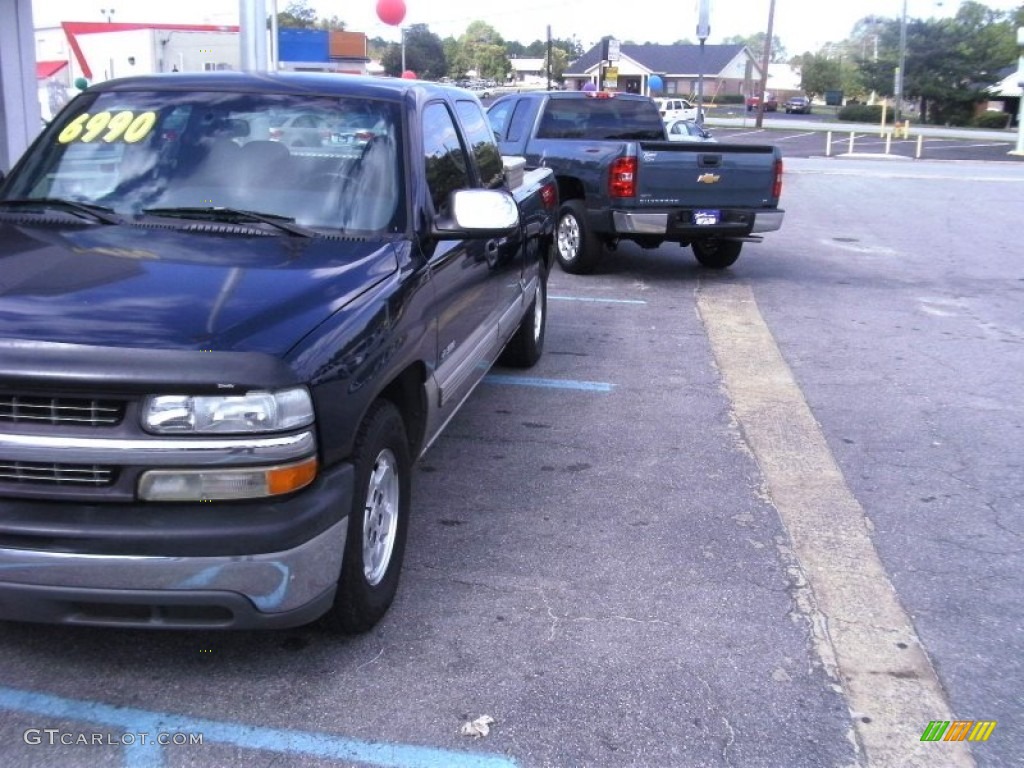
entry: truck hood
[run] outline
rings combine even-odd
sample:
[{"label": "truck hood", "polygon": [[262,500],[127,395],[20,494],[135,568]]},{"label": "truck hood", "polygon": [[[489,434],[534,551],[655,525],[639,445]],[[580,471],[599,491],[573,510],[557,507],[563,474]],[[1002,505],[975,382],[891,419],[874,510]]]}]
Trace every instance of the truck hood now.
[{"label": "truck hood", "polygon": [[252,236],[249,229],[202,224],[203,232],[174,228],[149,228],[129,225],[74,227],[33,226],[0,222],[0,338],[120,347],[259,351],[281,356],[310,331],[365,290],[398,269],[395,248],[387,242],[333,237]]}]

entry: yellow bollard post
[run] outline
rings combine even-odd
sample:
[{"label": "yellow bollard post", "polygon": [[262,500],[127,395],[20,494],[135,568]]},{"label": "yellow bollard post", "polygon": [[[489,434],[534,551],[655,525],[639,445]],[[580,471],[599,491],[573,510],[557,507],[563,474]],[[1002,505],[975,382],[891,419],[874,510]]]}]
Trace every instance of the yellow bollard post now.
[{"label": "yellow bollard post", "polygon": [[885,145],[885,154],[888,155],[890,154],[891,148],[892,133],[890,132],[885,135],[886,140]]},{"label": "yellow bollard post", "polygon": [[880,138],[884,136],[886,131],[887,103],[887,101],[882,101],[882,113],[880,131],[879,136]]},{"label": "yellow bollard post", "polygon": [[903,128],[903,139],[909,139],[910,123],[909,119],[904,121]]},{"label": "yellow bollard post", "polygon": [[850,136],[849,154],[851,155],[854,154],[855,132],[851,131]]},{"label": "yellow bollard post", "polygon": [[920,159],[922,155],[923,143],[923,135],[919,134],[917,138],[917,143],[916,156],[915,154],[916,159]]}]

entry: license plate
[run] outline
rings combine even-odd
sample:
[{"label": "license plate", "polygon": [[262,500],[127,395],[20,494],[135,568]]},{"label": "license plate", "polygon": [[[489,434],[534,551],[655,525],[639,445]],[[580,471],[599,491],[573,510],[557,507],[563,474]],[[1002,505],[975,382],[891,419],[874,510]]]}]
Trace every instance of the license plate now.
[{"label": "license plate", "polygon": [[697,226],[706,226],[718,224],[720,220],[720,210],[695,210],[693,213],[694,224]]}]

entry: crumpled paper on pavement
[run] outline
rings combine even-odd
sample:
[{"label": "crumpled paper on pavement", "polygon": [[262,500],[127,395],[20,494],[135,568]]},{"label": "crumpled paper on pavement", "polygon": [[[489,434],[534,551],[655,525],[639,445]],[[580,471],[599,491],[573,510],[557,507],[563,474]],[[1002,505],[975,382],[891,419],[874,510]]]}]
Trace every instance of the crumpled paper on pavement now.
[{"label": "crumpled paper on pavement", "polygon": [[482,715],[473,720],[465,723],[460,727],[460,734],[464,736],[470,736],[474,738],[480,738],[488,735],[490,731],[490,725],[495,723],[495,719],[488,715]]}]

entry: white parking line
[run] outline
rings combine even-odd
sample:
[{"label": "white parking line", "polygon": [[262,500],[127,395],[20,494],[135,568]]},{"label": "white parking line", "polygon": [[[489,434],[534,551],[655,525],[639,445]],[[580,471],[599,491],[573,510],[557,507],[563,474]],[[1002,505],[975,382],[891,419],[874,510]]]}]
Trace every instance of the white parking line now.
[{"label": "white parking line", "polygon": [[824,667],[833,674],[846,696],[858,742],[872,767],[890,768],[975,765],[966,743],[946,742],[938,745],[920,740],[932,720],[956,720],[927,653],[900,601],[872,541],[870,520],[850,490],[805,399],[761,315],[749,286],[706,282],[698,290],[698,308],[738,422],[760,468],[769,493],[790,538],[801,571],[793,577],[798,585],[804,578],[812,600],[797,602],[807,615]]}]

